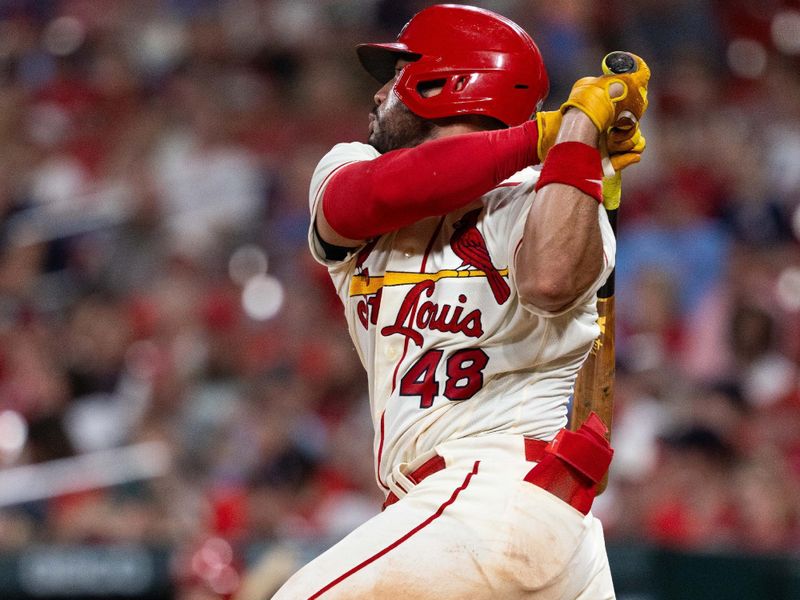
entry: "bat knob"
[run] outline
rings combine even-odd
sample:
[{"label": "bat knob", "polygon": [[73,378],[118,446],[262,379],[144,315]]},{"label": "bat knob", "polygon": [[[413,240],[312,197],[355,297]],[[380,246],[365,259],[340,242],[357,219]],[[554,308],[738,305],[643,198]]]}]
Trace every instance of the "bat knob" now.
[{"label": "bat knob", "polygon": [[602,62],[602,69],[605,74],[621,74],[634,72],[638,69],[638,65],[632,55],[626,52],[620,51],[615,51],[606,55]]}]

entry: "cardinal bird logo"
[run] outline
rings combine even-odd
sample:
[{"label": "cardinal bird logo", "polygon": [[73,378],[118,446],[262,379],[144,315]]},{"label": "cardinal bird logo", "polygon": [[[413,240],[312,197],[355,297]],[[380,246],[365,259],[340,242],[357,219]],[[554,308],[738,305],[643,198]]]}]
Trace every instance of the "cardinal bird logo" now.
[{"label": "cardinal bird logo", "polygon": [[478,208],[463,215],[454,225],[454,232],[450,241],[450,245],[454,253],[463,261],[461,267],[469,266],[482,271],[486,274],[489,285],[496,301],[500,304],[505,303],[510,296],[510,289],[504,278],[492,264],[485,239],[476,226],[482,208]]}]

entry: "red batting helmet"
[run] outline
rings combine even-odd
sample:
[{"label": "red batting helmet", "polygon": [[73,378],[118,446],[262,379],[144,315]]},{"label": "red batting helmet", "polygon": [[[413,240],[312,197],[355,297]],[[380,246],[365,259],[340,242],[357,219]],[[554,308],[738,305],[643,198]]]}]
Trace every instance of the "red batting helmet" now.
[{"label": "red batting helmet", "polygon": [[[432,119],[470,114],[484,115],[495,118],[509,126],[521,124],[532,116],[549,91],[549,83],[540,52],[530,36],[519,26],[505,17],[484,9],[460,5],[435,5],[418,12],[402,29],[396,42],[360,44],[357,48],[358,55],[364,68],[382,84],[394,78],[397,58],[413,61],[403,68],[392,89],[412,112],[426,119]],[[420,92],[426,88],[443,86],[441,93],[427,98]]]}]

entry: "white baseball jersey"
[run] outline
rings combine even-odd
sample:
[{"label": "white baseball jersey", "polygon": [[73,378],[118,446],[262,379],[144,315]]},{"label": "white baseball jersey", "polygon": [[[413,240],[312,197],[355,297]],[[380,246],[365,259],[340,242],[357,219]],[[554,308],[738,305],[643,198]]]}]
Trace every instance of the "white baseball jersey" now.
[{"label": "white baseball jersey", "polygon": [[326,260],[314,233],[313,223],[326,184],[339,168],[356,161],[372,160],[380,155],[373,147],[360,143],[337,144],[317,165],[310,187],[311,227],[308,240],[315,258],[327,267],[344,308],[352,339],[367,372],[375,439],[376,474],[379,485],[387,492],[393,465],[409,462],[446,441],[490,434],[517,434],[549,441],[566,424],[568,403],[578,370],[599,333],[595,293],[613,268],[616,241],[603,208],[598,205],[605,263],[593,287],[557,315],[521,303],[516,290],[514,260],[534,194],[538,170],[526,168],[468,206],[443,217],[428,218],[370,241],[340,262]]}]

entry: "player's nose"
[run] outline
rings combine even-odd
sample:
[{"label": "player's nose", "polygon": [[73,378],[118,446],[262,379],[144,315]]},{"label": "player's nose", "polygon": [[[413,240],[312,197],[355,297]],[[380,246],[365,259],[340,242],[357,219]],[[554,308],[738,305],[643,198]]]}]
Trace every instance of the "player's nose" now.
[{"label": "player's nose", "polygon": [[375,104],[379,106],[381,104],[385,101],[392,86],[394,82],[394,78],[383,85],[374,95],[374,100]]}]

